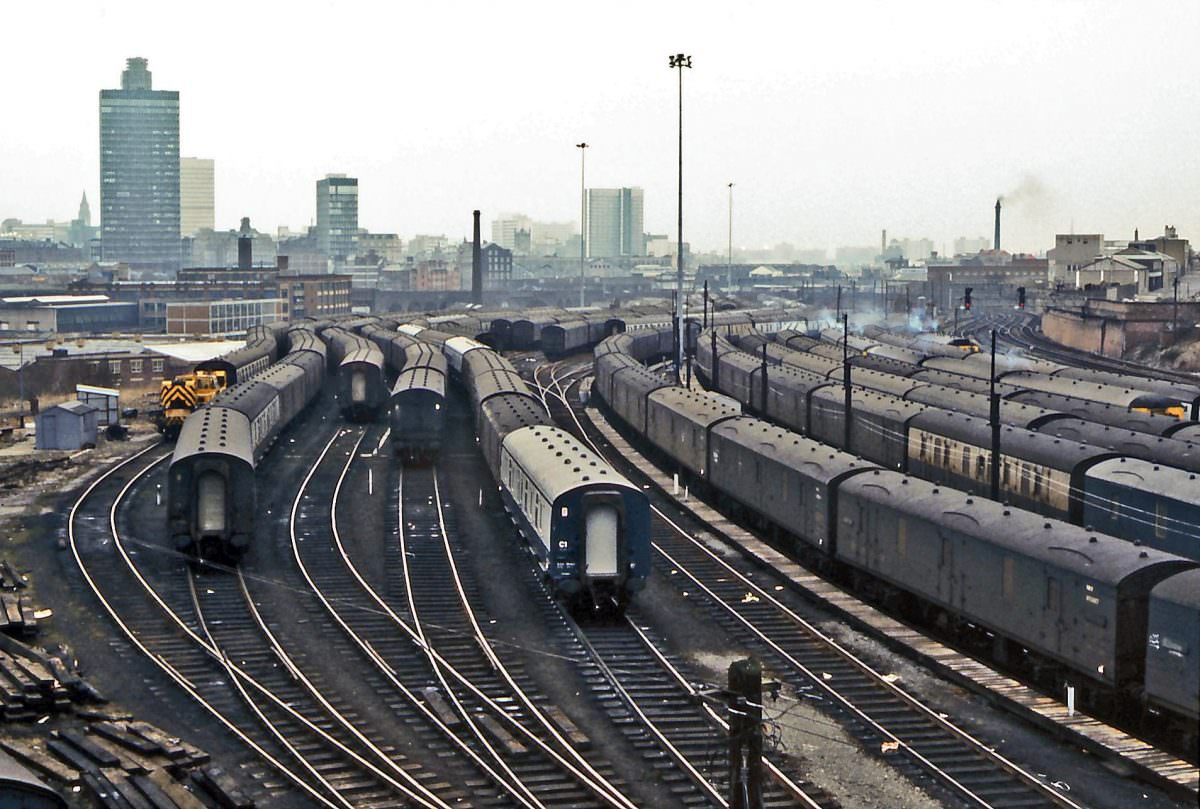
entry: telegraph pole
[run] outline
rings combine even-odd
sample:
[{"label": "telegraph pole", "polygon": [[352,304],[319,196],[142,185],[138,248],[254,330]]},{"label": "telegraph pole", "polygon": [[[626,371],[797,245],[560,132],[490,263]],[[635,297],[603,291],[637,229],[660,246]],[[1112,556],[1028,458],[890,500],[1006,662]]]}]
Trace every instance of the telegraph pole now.
[{"label": "telegraph pole", "polygon": [[844,398],[844,438],[843,451],[851,452],[851,417],[852,403],[851,368],[849,360],[848,337],[848,315],[842,315],[844,329],[843,348],[843,376]]},{"label": "telegraph pole", "polygon": [[708,312],[709,304],[708,281],[707,278],[704,282],[703,293],[703,328],[708,329]]},{"label": "telegraph pole", "polygon": [[731,663],[728,670],[729,728],[729,754],[730,784],[729,809],[759,809],[762,805],[762,752],[763,746],[762,729],[762,677],[761,664],[753,657]]},{"label": "telegraph pole", "polygon": [[768,363],[767,346],[765,341],[762,346],[762,357],[761,370],[762,384],[761,407],[761,412],[765,415],[767,410],[768,396]]},{"label": "telegraph pole", "polygon": [[990,472],[991,498],[995,501],[1000,501],[1000,399],[996,389],[996,330],[991,329],[991,354],[990,397],[991,457]]},{"label": "telegraph pole", "polygon": [[710,381],[713,388],[720,391],[719,378],[719,359],[717,349],[717,334],[715,325],[710,333],[711,341],[711,352],[712,356],[711,365],[711,377]]}]

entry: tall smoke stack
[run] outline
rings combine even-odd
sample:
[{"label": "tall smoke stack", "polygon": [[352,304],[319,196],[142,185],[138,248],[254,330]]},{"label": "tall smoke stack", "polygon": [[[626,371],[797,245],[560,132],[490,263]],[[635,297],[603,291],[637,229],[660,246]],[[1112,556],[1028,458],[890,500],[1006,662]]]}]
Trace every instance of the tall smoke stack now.
[{"label": "tall smoke stack", "polygon": [[241,220],[241,225],[238,238],[238,270],[248,270],[252,268],[252,239],[250,231],[249,218],[244,216]]},{"label": "tall smoke stack", "polygon": [[883,228],[881,236],[881,257],[886,254],[887,246],[887,230]]},{"label": "tall smoke stack", "polygon": [[1001,211],[1001,200],[997,198],[995,206],[994,246],[995,251],[1000,251],[1000,233]]},{"label": "tall smoke stack", "polygon": [[480,210],[473,210],[473,239],[472,262],[472,301],[477,304],[482,304],[483,283],[482,272],[481,238],[480,225]]}]

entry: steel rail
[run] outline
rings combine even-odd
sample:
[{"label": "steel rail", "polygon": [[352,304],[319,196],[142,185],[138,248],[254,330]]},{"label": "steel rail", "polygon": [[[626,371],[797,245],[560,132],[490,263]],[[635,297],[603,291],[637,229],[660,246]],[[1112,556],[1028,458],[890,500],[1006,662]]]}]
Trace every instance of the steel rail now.
[{"label": "steel rail", "polygon": [[[1083,809],[1079,805],[1040,780],[1020,766],[947,720],[893,683],[889,682],[865,662],[800,616],[700,542],[653,503],[651,508],[679,536],[756,594],[760,600],[769,603],[779,612],[836,652],[861,671],[931,721],[973,748],[980,757],[996,761],[1001,767],[1054,802],[1070,809]],[[729,603],[719,597],[702,581],[658,544],[653,544],[657,551],[736,620],[783,659],[813,681],[815,685],[881,735],[896,743],[925,768],[961,794],[981,806],[989,808],[992,804],[921,754],[869,716],[789,653]],[[567,408],[581,436],[597,453],[603,455],[600,449],[588,436],[574,410],[568,403]],[[566,403],[568,394],[560,387],[559,397]]]},{"label": "steel rail", "polygon": [[[78,546],[75,529],[76,514],[95,489],[124,466],[140,458],[159,445],[155,444],[139,452],[108,470],[93,482],[73,504],[68,517],[68,538],[74,559],[84,579],[111,619],[120,629],[128,641],[232,734],[291,783],[319,803],[331,809],[337,809],[335,805],[298,774],[255,741],[240,727],[200,694],[191,681],[160,655],[149,648],[108,599],[84,562]],[[110,511],[110,526],[114,531],[114,542],[119,543],[115,530],[115,514],[118,503],[140,478],[168,457],[171,453],[165,453],[132,479],[121,490]],[[140,575],[135,571],[134,575],[140,579]]]}]

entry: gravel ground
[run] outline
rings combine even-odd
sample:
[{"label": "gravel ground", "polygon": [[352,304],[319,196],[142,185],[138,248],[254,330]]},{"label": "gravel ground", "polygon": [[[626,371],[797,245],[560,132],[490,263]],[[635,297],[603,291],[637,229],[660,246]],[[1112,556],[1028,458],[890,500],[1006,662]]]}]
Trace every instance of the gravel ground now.
[{"label": "gravel ground", "polygon": [[[137,423],[130,442],[101,442],[97,448],[78,457],[72,466],[37,475],[20,488],[4,491],[0,498],[0,554],[31,577],[31,586],[27,592],[36,604],[53,609],[54,616],[40,623],[37,644],[47,648],[61,643],[74,650],[84,676],[110,700],[110,709],[127,711],[211,753],[214,763],[236,776],[266,809],[285,806],[269,798],[278,777],[214,724],[210,716],[186,698],[124,638],[106,616],[83,581],[66,544],[66,518],[70,507],[90,482],[118,458],[133,454],[158,437],[148,425]],[[0,725],[0,733],[17,738],[48,733],[51,729],[82,726],[78,719],[64,715],[37,725]],[[151,526],[161,524],[163,513],[151,494],[142,500],[138,519]],[[65,794],[74,807],[93,805],[76,790]]]}]

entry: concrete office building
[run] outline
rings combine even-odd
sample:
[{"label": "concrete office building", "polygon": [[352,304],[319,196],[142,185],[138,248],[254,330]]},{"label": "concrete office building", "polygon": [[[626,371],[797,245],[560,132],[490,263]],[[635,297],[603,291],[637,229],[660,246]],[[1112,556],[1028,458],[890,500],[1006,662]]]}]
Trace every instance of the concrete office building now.
[{"label": "concrete office building", "polygon": [[643,190],[639,188],[617,188],[613,189],[587,189],[587,254],[591,257],[639,256],[644,254]]},{"label": "concrete office building", "polygon": [[357,252],[358,222],[358,180],[342,174],[330,174],[317,182],[317,222],[316,231],[318,251],[335,267],[342,267],[352,262]]},{"label": "concrete office building", "polygon": [[186,237],[194,235],[202,229],[214,230],[214,163],[213,159],[182,157],[180,161],[180,210],[181,234]]},{"label": "concrete office building", "polygon": [[176,271],[180,264],[180,206],[179,95],[176,91],[153,90],[151,75],[144,58],[129,58],[121,79],[121,89],[101,90],[100,98],[101,250],[103,260],[124,262],[137,269]]}]

